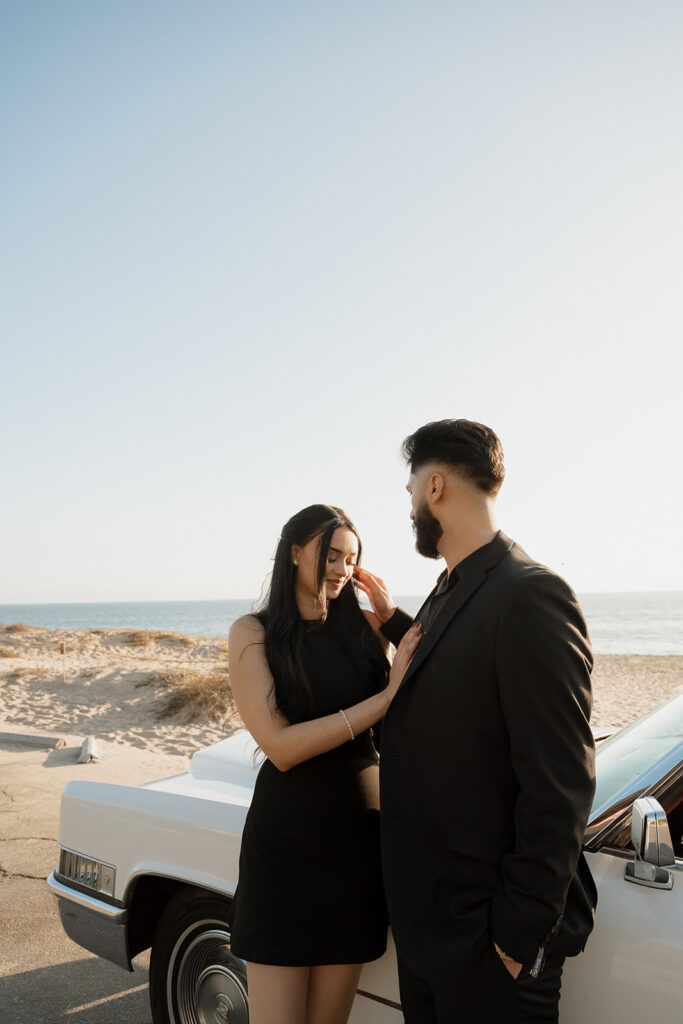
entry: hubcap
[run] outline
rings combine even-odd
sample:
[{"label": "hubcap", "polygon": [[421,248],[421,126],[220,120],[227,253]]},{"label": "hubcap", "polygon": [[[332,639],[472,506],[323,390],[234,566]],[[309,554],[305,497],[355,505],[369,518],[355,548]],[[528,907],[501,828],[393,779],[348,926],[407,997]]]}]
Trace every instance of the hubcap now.
[{"label": "hubcap", "polygon": [[[193,927],[194,935],[182,951],[175,982],[179,1020],[177,1024],[248,1024],[248,1004],[245,963],[233,955],[230,949],[230,936],[227,930],[207,923]],[[176,953],[180,952],[181,942],[176,947]]]},{"label": "hubcap", "polygon": [[199,977],[196,988],[196,1004],[199,1021],[203,1024],[245,1024],[249,1017],[246,1011],[247,1001],[246,992],[238,980],[230,970],[220,966],[206,967]]}]

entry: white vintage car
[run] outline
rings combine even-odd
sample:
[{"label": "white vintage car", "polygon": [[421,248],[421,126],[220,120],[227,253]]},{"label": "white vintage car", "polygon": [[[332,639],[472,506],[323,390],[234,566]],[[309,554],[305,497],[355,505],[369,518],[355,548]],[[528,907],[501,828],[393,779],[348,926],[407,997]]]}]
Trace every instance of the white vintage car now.
[{"label": "white vintage car", "polygon": [[[58,900],[63,926],[74,942],[132,971],[132,958],[151,946],[150,995],[154,1024],[247,1024],[248,998],[244,963],[232,954],[226,915],[237,881],[240,839],[256,773],[253,743],[244,731],[194,754],[189,772],[139,787],[72,780],[63,790],[58,865],[47,881]],[[683,1018],[683,698],[683,693],[604,743],[598,749],[597,792],[585,840],[586,854],[600,893],[596,927],[583,956],[567,961],[561,1001],[560,1024],[591,1024],[599,1022],[678,1024]],[[352,1014],[352,1024],[400,1024],[401,1016],[393,945],[382,959],[364,967]]]}]

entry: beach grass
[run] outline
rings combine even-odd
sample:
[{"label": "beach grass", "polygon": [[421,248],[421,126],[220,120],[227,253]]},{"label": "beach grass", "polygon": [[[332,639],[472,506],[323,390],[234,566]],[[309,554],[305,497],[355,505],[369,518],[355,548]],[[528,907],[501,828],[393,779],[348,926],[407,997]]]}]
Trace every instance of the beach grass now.
[{"label": "beach grass", "polygon": [[128,632],[125,636],[125,642],[132,646],[141,647],[147,647],[158,641],[168,641],[176,643],[184,647],[188,647],[192,646],[192,640],[189,636],[171,631],[155,630],[137,630]]},{"label": "beach grass", "polygon": [[191,669],[156,673],[156,682],[170,691],[163,699],[156,711],[158,719],[163,720],[182,715],[185,720],[194,722],[206,719],[215,722],[224,722],[236,715],[237,711],[229,681],[227,669],[215,669],[206,671]]}]

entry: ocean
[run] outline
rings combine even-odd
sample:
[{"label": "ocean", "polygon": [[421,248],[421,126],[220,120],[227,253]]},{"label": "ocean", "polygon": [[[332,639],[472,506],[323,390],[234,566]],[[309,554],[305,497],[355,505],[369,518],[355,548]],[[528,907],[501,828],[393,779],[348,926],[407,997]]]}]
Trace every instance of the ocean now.
[{"label": "ocean", "polygon": [[[195,635],[226,637],[232,621],[251,610],[253,600],[195,601],[0,605],[0,623],[9,624],[18,622],[55,629],[117,628],[170,630]],[[587,621],[594,649],[598,653],[683,655],[683,592],[625,593],[586,593],[579,596]],[[421,596],[403,596],[395,599],[407,611],[415,615],[423,600]]]}]

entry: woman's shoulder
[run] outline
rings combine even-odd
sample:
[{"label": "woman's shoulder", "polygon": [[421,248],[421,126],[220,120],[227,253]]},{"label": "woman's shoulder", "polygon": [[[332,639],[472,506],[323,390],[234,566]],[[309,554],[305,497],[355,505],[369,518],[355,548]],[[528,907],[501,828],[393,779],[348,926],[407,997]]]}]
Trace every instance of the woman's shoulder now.
[{"label": "woman's shoulder", "polygon": [[248,614],[242,616],[234,621],[230,628],[229,635],[229,642],[253,642],[256,640],[262,640],[265,635],[265,628],[259,617],[255,614]]}]

